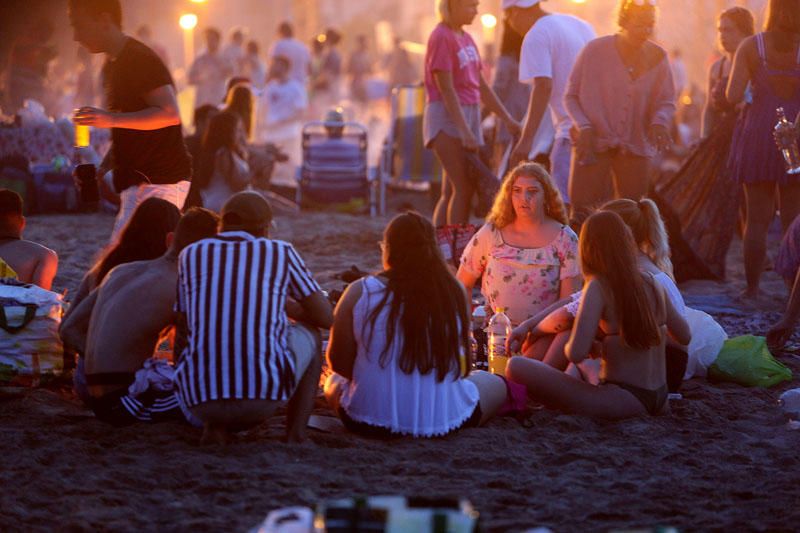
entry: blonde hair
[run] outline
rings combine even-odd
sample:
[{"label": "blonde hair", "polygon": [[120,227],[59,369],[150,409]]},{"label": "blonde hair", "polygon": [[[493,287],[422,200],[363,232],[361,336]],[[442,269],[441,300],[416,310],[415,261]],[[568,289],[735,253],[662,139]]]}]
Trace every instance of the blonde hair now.
[{"label": "blonde hair", "polygon": [[644,0],[641,6],[631,0],[621,0],[617,13],[617,25],[621,28],[625,28],[629,22],[630,18],[640,13],[653,12],[657,17],[659,12],[658,7],[655,3],[651,4],[649,0]]},{"label": "blonde hair", "polygon": [[516,218],[512,202],[512,189],[517,178],[523,176],[537,179],[544,191],[544,207],[546,216],[566,225],[568,221],[564,204],[559,191],[554,185],[548,172],[539,163],[523,162],[509,172],[503,182],[500,189],[495,197],[492,208],[486,220],[499,229],[511,224]]},{"label": "blonde hair", "polygon": [[630,228],[637,245],[642,252],[649,257],[658,268],[674,279],[673,268],[670,258],[670,251],[668,235],[658,208],[653,200],[644,198],[638,202],[630,199],[620,199],[609,202],[602,206],[601,210],[614,212],[619,215]]}]

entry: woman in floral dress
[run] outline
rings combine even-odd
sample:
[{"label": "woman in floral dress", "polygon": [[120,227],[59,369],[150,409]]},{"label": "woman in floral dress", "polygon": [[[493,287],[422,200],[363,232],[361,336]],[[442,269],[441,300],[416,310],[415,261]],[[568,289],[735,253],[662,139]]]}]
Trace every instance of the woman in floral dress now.
[{"label": "woman in floral dress", "polygon": [[469,293],[479,278],[482,278],[481,290],[493,312],[499,307],[504,308],[513,325],[517,325],[546,307],[580,289],[582,282],[577,256],[577,237],[567,224],[567,216],[560,194],[545,169],[536,163],[522,163],[512,170],[505,180],[484,226],[478,231],[464,251],[457,276]]}]

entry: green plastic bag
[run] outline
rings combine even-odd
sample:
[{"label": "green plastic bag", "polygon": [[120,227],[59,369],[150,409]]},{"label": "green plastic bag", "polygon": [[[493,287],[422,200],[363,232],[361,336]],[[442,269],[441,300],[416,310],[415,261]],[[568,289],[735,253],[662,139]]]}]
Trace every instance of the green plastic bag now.
[{"label": "green plastic bag", "polygon": [[745,386],[757,386],[767,388],[792,379],[791,370],[774,358],[767,348],[765,337],[746,335],[726,340],[716,360],[708,370],[708,379],[714,381],[729,381]]}]

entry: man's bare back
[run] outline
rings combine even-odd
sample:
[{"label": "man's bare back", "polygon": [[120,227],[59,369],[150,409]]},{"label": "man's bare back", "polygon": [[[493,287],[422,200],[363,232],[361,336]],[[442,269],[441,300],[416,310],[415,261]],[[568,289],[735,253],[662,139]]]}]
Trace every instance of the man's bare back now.
[{"label": "man's bare back", "polygon": [[159,334],[165,327],[174,323],[174,304],[176,295],[177,269],[175,262],[162,257],[149,261],[142,261],[125,264],[113,269],[98,290],[86,341],[86,375],[111,372],[134,372],[141,368],[144,361],[152,356]]},{"label": "man's bare back", "polygon": [[46,289],[50,291],[58,266],[58,258],[56,252],[46,247],[31,241],[16,239],[0,243],[0,256],[16,273],[20,281],[31,283]]}]

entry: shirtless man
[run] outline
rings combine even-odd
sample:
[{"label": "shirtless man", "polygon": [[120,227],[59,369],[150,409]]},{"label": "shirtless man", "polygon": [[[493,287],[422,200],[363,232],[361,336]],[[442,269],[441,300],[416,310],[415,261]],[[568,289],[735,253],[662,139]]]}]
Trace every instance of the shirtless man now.
[{"label": "shirtless man", "polygon": [[216,235],[218,218],[213,212],[199,208],[191,208],[179,221],[175,234],[168,235],[168,250],[162,257],[152,260],[127,263],[114,268],[106,277],[102,284],[83,300],[62,325],[60,333],[64,341],[75,347],[84,354],[90,406],[98,418],[116,425],[126,425],[137,420],[150,420],[167,413],[178,406],[172,392],[161,394],[151,391],[135,398],[128,395],[128,387],[134,380],[135,374],[152,355],[161,331],[176,322],[174,309],[178,272],[178,255],[190,243]]},{"label": "shirtless man", "polygon": [[0,272],[0,277],[13,277],[14,273],[20,281],[37,285],[50,291],[58,266],[58,257],[56,252],[39,244],[22,239],[22,234],[27,221],[23,215],[23,204],[21,196],[13,191],[6,189],[0,189],[0,258],[8,268],[1,268],[5,272]]}]

